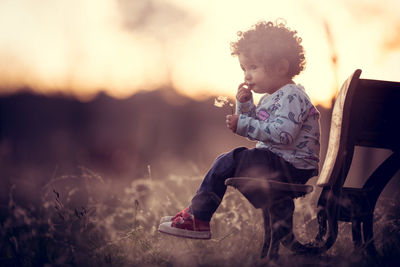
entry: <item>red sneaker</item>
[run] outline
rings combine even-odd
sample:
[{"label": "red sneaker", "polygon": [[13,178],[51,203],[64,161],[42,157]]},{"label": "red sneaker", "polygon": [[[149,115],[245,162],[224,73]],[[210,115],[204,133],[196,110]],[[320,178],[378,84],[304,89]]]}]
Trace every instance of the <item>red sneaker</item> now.
[{"label": "red sneaker", "polygon": [[185,210],[181,211],[181,215],[180,216],[177,214],[172,221],[168,222],[161,223],[158,229],[160,232],[177,236],[182,237],[201,239],[211,239],[210,225],[208,221],[204,221],[197,219],[185,209]]},{"label": "red sneaker", "polygon": [[174,216],[165,216],[160,219],[160,224],[164,223],[165,222],[170,222],[174,220],[175,218],[180,217],[184,214],[182,213],[187,213],[189,208],[188,206],[187,208],[186,208],[179,212]]}]

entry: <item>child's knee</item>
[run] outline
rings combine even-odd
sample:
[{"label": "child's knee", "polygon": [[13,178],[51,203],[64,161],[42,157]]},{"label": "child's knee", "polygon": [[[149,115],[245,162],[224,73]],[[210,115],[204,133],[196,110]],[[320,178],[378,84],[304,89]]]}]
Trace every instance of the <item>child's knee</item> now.
[{"label": "child's knee", "polygon": [[236,148],[228,152],[222,154],[218,156],[214,162],[214,167],[218,167],[222,166],[222,167],[235,165],[236,163],[237,158],[237,154],[248,148],[242,147],[238,147],[240,148]]}]

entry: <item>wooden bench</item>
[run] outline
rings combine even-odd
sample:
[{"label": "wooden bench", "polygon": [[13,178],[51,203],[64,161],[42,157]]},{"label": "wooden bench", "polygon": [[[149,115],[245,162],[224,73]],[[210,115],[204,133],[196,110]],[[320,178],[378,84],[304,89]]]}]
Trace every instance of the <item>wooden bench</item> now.
[{"label": "wooden bench", "polygon": [[[263,212],[265,235],[261,256],[270,259],[278,257],[280,243],[297,253],[310,254],[318,254],[326,251],[335,243],[338,233],[338,221],[352,222],[352,236],[355,249],[361,249],[372,255],[376,252],[373,240],[373,215],[376,203],[385,186],[400,168],[400,136],[397,128],[400,124],[400,82],[360,79],[361,70],[356,70],[344,83],[338,95],[333,108],[327,153],[317,183],[322,189],[317,205],[317,217],[319,228],[318,233],[314,240],[306,244],[298,242],[292,232],[289,236],[282,237],[270,222],[270,212],[271,206],[268,199],[271,195],[278,194],[292,198],[297,198],[309,193],[313,190],[313,186],[286,183],[264,180],[252,177],[235,177],[227,179],[225,184],[236,188],[252,203],[255,208],[261,208]],[[353,160],[354,150],[356,146],[390,149],[393,153],[374,170],[372,174],[361,188],[347,188],[343,186],[346,180]]]}]

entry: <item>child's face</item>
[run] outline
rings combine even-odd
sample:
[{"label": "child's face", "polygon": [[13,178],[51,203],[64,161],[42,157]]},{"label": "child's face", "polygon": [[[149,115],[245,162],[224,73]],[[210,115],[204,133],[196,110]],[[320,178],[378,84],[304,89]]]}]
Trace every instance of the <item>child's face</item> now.
[{"label": "child's face", "polygon": [[253,59],[242,54],[239,54],[239,62],[241,67],[244,72],[244,77],[245,81],[248,86],[253,92],[258,93],[264,94],[265,93],[272,94],[290,81],[292,81],[286,75],[282,75],[282,73],[277,66],[272,66],[267,69],[263,64]]}]

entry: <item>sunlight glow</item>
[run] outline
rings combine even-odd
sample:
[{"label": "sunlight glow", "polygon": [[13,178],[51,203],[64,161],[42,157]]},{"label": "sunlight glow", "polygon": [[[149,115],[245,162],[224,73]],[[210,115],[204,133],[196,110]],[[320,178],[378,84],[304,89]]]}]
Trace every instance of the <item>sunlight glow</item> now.
[{"label": "sunlight glow", "polygon": [[[257,0],[241,1],[222,1],[146,0],[140,1],[118,0],[77,0],[65,1],[2,0],[0,7],[0,93],[8,93],[24,87],[29,87],[38,92],[44,93],[61,92],[86,100],[102,90],[115,97],[126,97],[140,90],[149,90],[166,87],[173,87],[183,94],[196,98],[218,95],[234,96],[238,85],[244,78],[235,58],[230,55],[230,42],[235,41],[237,31],[244,31],[259,20],[272,20],[284,18],[290,28],[296,29],[303,40],[307,62],[306,70],[294,79],[299,83],[303,84],[313,100],[318,104],[329,105],[339,86],[357,67],[363,70],[362,77],[391,80],[399,80],[400,50],[400,3],[395,0],[344,1],[288,0],[270,2]],[[334,63],[332,57],[337,59]]]}]

